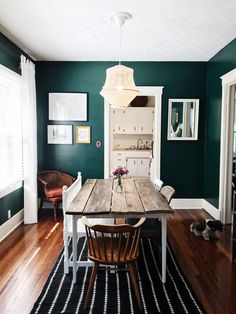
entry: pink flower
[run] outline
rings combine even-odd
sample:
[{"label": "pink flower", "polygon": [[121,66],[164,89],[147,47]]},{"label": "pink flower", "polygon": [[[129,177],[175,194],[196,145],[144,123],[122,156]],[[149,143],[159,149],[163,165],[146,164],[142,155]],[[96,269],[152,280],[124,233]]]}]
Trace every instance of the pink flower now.
[{"label": "pink flower", "polygon": [[123,167],[119,166],[112,170],[112,175],[114,175],[116,177],[120,177],[124,175],[127,175],[129,172],[127,168],[125,167]]}]

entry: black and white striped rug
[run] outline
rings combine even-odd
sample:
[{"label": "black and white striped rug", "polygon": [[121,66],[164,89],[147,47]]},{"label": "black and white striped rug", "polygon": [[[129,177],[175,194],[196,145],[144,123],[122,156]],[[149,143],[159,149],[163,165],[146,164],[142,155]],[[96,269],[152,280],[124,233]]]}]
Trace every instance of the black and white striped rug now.
[{"label": "black and white striped rug", "polygon": [[[83,306],[91,271],[91,267],[81,267],[78,271],[78,277],[77,284],[72,285],[72,273],[66,276],[63,272],[63,252],[59,257],[40,296],[35,304],[31,313],[77,313],[114,314],[118,313],[125,314],[139,313],[134,294],[132,290],[131,284],[128,273],[124,271],[111,272],[105,268],[99,271],[95,282],[93,294],[89,311],[84,311]],[[161,313],[165,314],[170,313],[187,313],[191,314],[200,313],[206,313],[196,298],[183,274],[179,268],[169,247],[168,246],[167,265],[167,279],[166,284],[162,284],[161,279],[161,264],[157,247],[152,239],[141,239],[140,256],[138,263],[138,273],[141,295],[144,307],[144,313],[151,314]],[[81,238],[78,244],[82,259],[86,257],[85,239]]]}]

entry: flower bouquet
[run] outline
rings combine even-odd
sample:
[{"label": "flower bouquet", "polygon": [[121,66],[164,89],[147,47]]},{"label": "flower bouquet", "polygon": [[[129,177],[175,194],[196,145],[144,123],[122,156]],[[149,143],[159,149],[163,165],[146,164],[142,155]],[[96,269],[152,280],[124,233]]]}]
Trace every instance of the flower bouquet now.
[{"label": "flower bouquet", "polygon": [[117,183],[116,190],[120,192],[124,191],[123,190],[122,180],[121,179],[123,175],[127,175],[129,172],[129,170],[125,167],[117,166],[119,167],[114,168],[112,171],[112,175],[117,179]]}]

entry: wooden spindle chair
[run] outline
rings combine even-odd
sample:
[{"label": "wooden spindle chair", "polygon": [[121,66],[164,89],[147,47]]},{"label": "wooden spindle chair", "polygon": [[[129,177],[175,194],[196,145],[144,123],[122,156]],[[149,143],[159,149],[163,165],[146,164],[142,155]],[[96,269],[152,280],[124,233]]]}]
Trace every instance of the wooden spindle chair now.
[{"label": "wooden spindle chair", "polygon": [[167,186],[162,187],[160,191],[160,192],[164,198],[165,198],[168,203],[169,204],[175,193],[175,189],[173,187],[166,185]]},{"label": "wooden spindle chair", "polygon": [[114,224],[106,225],[97,224],[95,225],[91,225],[86,217],[82,217],[82,220],[85,225],[88,248],[88,258],[95,263],[94,264],[89,283],[89,285],[85,301],[84,308],[87,309],[91,299],[94,283],[99,265],[101,264],[110,265],[127,265],[131,281],[133,286],[139,309],[142,310],[143,308],[138,282],[137,272],[135,262],[138,258],[139,254],[140,232],[142,224],[145,222],[145,218],[141,218],[137,224],[133,226],[126,224],[112,225]]}]

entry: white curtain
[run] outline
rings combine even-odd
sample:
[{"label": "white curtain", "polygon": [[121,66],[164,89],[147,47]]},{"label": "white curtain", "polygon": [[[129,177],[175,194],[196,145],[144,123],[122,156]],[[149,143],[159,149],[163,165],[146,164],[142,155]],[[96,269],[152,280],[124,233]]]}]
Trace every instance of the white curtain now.
[{"label": "white curtain", "polygon": [[21,58],[21,66],[23,86],[23,151],[23,155],[24,183],[24,223],[27,224],[36,223],[37,221],[38,204],[37,193],[37,130],[36,107],[36,99],[35,76],[35,67],[33,63],[28,60],[22,55]]}]

